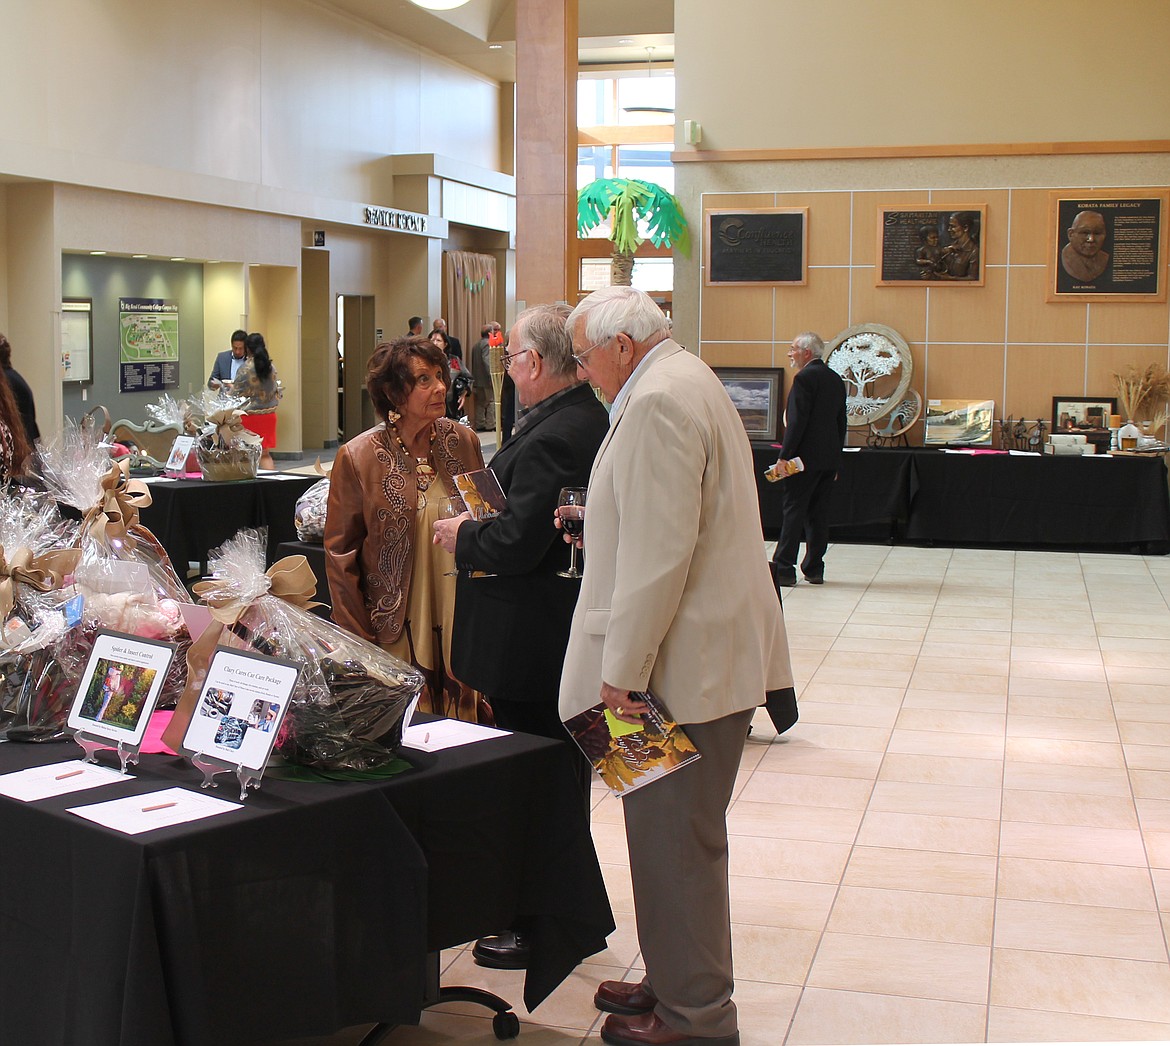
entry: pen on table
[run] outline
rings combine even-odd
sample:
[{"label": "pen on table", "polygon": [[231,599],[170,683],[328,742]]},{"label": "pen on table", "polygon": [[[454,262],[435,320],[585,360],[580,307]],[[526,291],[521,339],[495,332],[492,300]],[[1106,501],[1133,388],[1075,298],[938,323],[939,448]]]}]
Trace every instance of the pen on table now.
[{"label": "pen on table", "polygon": [[170,808],[176,806],[176,802],[172,801],[154,805],[142,807],[140,812],[150,812]]},{"label": "pen on table", "polygon": [[428,731],[425,735],[424,740],[424,744],[429,743],[430,738],[430,734]]},{"label": "pen on table", "polygon": [[79,775],[84,773],[84,768],[79,768],[56,776],[55,779],[59,781]]}]

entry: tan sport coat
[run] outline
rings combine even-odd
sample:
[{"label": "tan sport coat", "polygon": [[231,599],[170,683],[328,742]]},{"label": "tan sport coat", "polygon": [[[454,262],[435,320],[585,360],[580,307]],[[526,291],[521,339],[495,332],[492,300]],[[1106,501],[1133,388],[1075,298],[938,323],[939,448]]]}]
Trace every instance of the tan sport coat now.
[{"label": "tan sport coat", "polygon": [[742,423],[725,390],[708,366],[670,339],[652,361],[627,382],[627,395],[614,415],[592,469],[586,510],[584,579],[576,608],[561,682],[560,711],[564,720],[599,702],[602,680],[617,688],[653,690],[679,722],[705,722],[762,704],[766,691],[793,685],[782,612],[767,568],[750,446]]}]

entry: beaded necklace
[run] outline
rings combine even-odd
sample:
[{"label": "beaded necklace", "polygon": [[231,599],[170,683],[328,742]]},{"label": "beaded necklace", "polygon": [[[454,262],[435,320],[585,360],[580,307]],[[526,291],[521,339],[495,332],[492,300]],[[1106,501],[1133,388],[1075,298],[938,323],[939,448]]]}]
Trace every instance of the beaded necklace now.
[{"label": "beaded necklace", "polygon": [[412,455],[395,426],[391,423],[390,428],[407,459],[413,461],[418,495],[417,507],[421,508],[426,506],[426,492],[437,474],[430,462],[431,451],[437,435],[436,428],[432,425],[429,437],[427,457],[419,457]]}]

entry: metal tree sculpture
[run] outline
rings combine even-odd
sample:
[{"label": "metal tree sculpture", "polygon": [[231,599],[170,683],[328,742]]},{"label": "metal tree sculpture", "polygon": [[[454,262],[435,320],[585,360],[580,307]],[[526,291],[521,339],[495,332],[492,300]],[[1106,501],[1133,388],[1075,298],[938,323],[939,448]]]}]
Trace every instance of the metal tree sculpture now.
[{"label": "metal tree sculpture", "polygon": [[602,178],[593,181],[578,191],[577,226],[579,237],[601,224],[606,218],[612,216],[612,228],[609,238],[613,243],[611,266],[611,284],[631,286],[634,253],[643,240],[638,234],[638,223],[647,222],[649,238],[656,247],[678,248],[684,255],[689,255],[690,241],[687,223],[678,200],[669,192],[655,183],[638,179]]},{"label": "metal tree sculpture", "polygon": [[825,358],[827,365],[838,374],[847,385],[847,422],[852,427],[869,425],[891,412],[908,391],[913,365],[909,347],[897,332],[881,324],[857,324],[845,330],[833,340]]}]

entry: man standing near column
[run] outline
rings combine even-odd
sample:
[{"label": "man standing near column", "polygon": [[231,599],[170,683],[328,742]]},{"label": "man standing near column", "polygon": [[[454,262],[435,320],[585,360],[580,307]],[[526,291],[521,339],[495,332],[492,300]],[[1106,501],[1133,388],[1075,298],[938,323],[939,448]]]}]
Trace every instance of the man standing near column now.
[{"label": "man standing near column", "polygon": [[845,385],[841,378],[823,362],[824,342],[815,332],[803,332],[792,341],[788,356],[795,375],[787,402],[784,441],[778,458],[787,462],[799,457],[804,469],[782,480],[783,500],[782,530],[771,564],[776,587],[790,587],[796,584],[796,559],[802,537],[807,548],[800,567],[809,584],[824,584],[824,558],[828,543],[830,494],[840,463],[847,430]]},{"label": "man standing near column", "polygon": [[469,364],[474,384],[475,410],[474,426],[478,431],[493,430],[495,426],[494,391],[491,379],[491,347],[490,340],[493,333],[501,330],[500,324],[495,321],[490,321],[481,328],[481,338],[472,346]]},{"label": "man standing near column", "polygon": [[693,740],[702,757],[622,799],[638,935],[646,976],[638,982],[603,981],[594,997],[597,1007],[610,1013],[600,1034],[612,1046],[686,1045],[735,1046],[739,1040],[733,985],[727,870],[726,814],[753,710],[770,690],[792,685],[783,615],[768,576],[750,448],[740,417],[711,368],[671,339],[667,319],[649,296],[633,288],[616,286],[593,292],[568,318],[579,370],[612,402],[610,426],[590,473],[584,537],[586,565],[561,679],[560,712],[564,720],[602,702],[622,721],[638,726],[647,706],[636,694],[649,688]]}]

